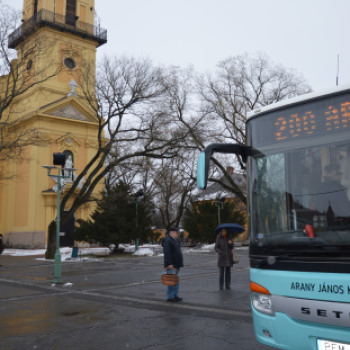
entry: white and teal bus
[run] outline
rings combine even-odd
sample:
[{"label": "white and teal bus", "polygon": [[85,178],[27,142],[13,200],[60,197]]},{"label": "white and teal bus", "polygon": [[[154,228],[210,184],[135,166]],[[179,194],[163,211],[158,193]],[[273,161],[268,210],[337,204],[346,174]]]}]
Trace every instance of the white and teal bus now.
[{"label": "white and teal bus", "polygon": [[279,349],[302,350],[350,350],[350,86],[319,93],[312,93],[264,107],[249,114],[246,123],[246,145],[224,144],[213,144],[208,146],[198,159],[197,178],[199,189],[206,189],[210,157],[214,152],[235,153],[247,163],[248,194],[247,198],[250,240],[250,280],[252,313],[256,338],[259,342]]}]

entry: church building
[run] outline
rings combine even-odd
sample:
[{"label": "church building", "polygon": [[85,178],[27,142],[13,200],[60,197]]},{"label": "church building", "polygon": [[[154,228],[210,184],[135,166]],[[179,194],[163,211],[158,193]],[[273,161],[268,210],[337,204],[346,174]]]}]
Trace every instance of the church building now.
[{"label": "church building", "polygon": [[[96,153],[99,122],[82,87],[85,83],[89,92],[90,100],[94,98],[94,84],[97,48],[107,42],[107,31],[95,24],[95,0],[23,0],[23,11],[22,24],[9,36],[8,47],[17,51],[17,62],[23,62],[23,74],[33,77],[26,81],[31,87],[17,97],[9,110],[8,120],[2,122],[17,130],[29,130],[37,135],[37,140],[26,145],[23,151],[24,157],[15,157],[4,162],[3,167],[10,176],[8,180],[0,181],[0,231],[4,236],[4,243],[9,242],[13,247],[30,248],[44,248],[47,243],[48,225],[55,219],[57,212],[57,197],[55,181],[47,175],[47,171],[42,166],[53,165],[53,152],[65,153],[67,164],[77,169],[64,187],[66,192],[69,185]],[[87,219],[96,206],[93,202],[79,207],[72,220],[61,227],[61,231],[66,233],[61,237],[61,246],[72,246],[77,243],[69,236],[77,219]],[[103,190],[105,184],[101,182],[95,189],[96,194]]]}]

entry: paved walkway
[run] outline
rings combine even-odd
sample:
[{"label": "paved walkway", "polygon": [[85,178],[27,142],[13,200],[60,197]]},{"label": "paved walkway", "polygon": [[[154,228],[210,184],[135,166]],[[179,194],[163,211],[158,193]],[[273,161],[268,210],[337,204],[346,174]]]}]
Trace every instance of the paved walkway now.
[{"label": "paved walkway", "polygon": [[160,282],[163,257],[157,257],[105,259],[100,258],[95,261],[67,262],[62,264],[63,285],[52,285],[53,271],[53,262],[39,261],[34,257],[20,257],[2,256],[0,271],[0,349],[102,349],[202,349],[239,349],[262,350],[273,349],[257,343],[253,334],[249,296],[249,272],[247,250],[238,250],[241,262],[234,266],[232,274],[232,290],[218,291],[218,270],[216,266],[216,255],[212,253],[184,253],[185,266],[181,271],[180,294],[183,298],[183,302],[171,303],[165,301],[165,287]]}]

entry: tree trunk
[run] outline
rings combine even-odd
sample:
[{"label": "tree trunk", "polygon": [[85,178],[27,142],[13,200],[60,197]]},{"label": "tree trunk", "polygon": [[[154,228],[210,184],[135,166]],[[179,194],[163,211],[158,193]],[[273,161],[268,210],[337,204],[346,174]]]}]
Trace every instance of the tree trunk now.
[{"label": "tree trunk", "polygon": [[47,248],[45,254],[45,259],[54,259],[55,255],[56,247],[56,221],[53,220],[50,224],[48,228],[48,239]]}]

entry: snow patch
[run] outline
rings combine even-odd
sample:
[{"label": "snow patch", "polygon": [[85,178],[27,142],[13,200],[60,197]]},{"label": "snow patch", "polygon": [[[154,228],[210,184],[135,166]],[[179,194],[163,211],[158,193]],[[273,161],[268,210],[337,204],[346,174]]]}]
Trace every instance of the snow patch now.
[{"label": "snow patch", "polygon": [[153,250],[149,248],[142,248],[138,247],[140,248],[134,253],[131,255],[140,256],[153,256],[155,254]]},{"label": "snow patch", "polygon": [[[46,250],[44,249],[5,249],[3,252],[4,255],[17,256],[26,256],[45,255]],[[89,255],[97,253],[103,253],[108,252],[109,254],[109,249],[107,248],[79,248],[79,255]],[[72,252],[72,248],[68,247],[64,247],[59,249],[63,259],[63,255],[66,256],[71,256]]]}]

